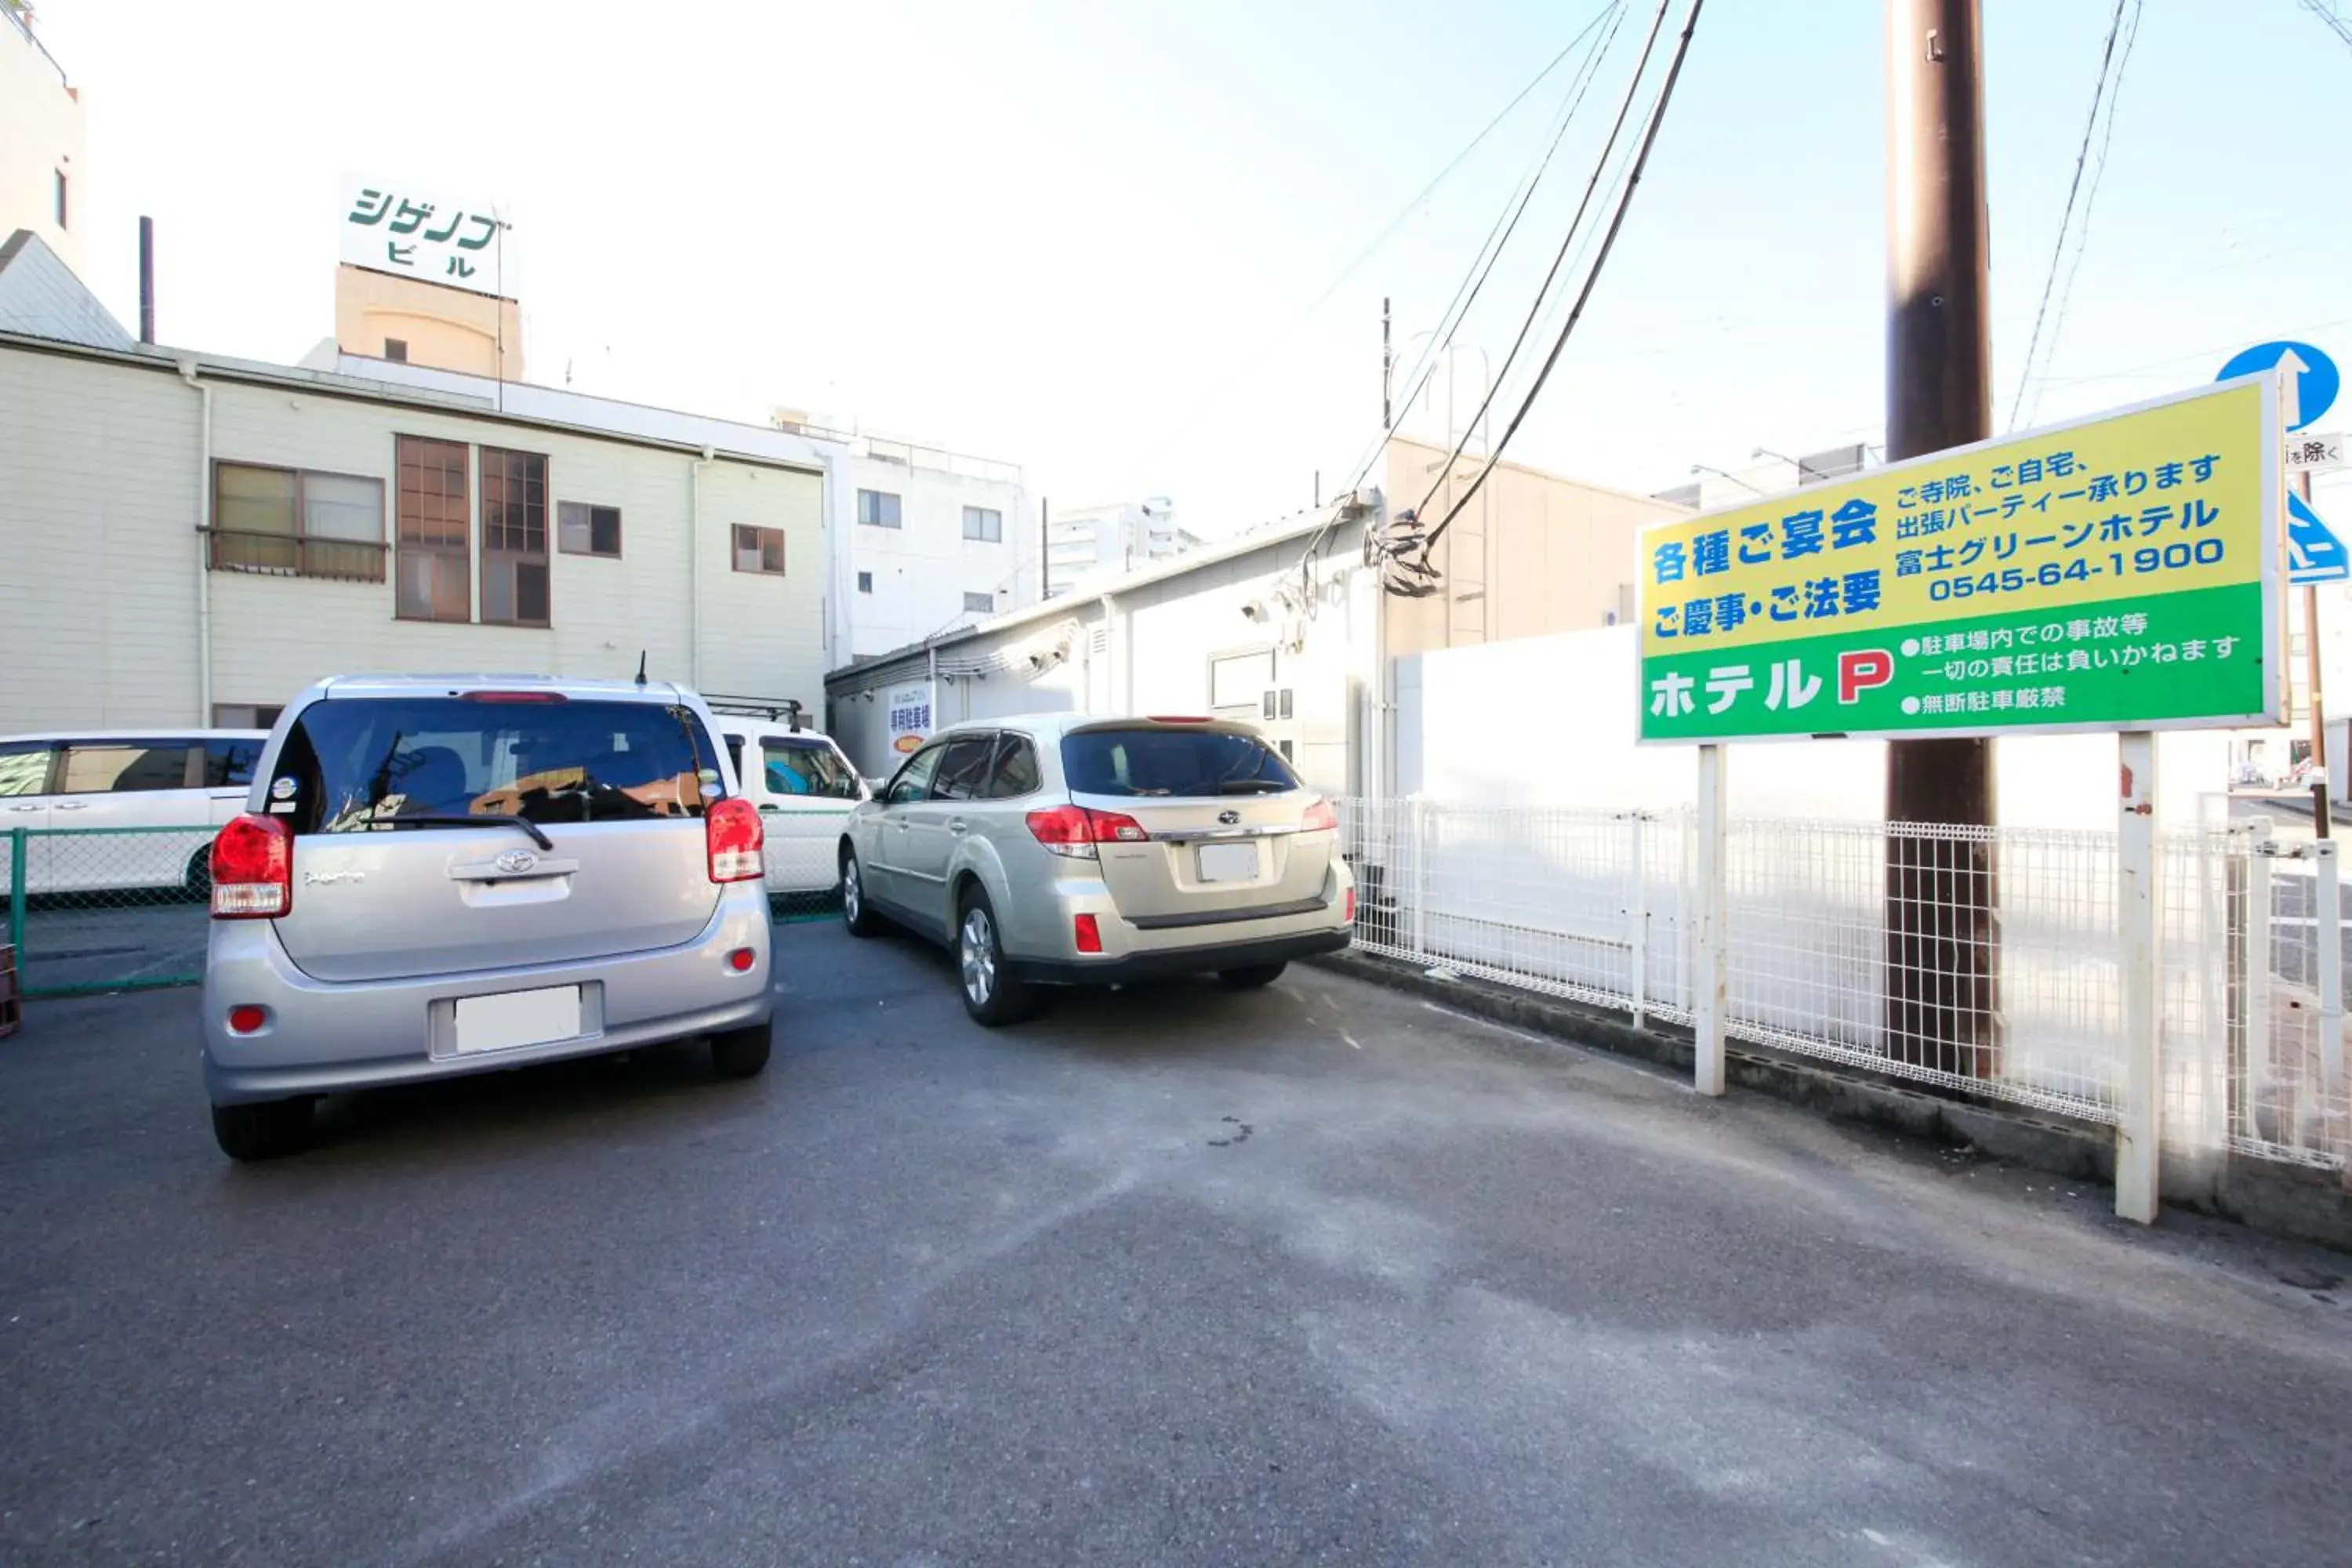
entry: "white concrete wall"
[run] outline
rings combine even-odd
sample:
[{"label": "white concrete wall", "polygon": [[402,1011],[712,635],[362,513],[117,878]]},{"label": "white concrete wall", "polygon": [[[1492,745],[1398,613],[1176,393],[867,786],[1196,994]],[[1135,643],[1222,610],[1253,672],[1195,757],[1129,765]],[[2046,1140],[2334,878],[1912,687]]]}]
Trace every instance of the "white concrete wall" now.
[{"label": "white concrete wall", "polygon": [[[940,647],[937,705],[939,724],[1042,711],[1210,714],[1212,659],[1220,655],[1268,647],[1297,632],[1301,647],[1275,648],[1275,688],[1292,691],[1292,718],[1264,721],[1254,706],[1221,710],[1257,724],[1276,742],[1289,741],[1297,768],[1309,783],[1337,794],[1348,788],[1356,637],[1368,636],[1369,596],[1352,591],[1362,571],[1350,549],[1335,545],[1319,573],[1316,617],[1276,630],[1243,616],[1244,605],[1267,600],[1279,579],[1296,580],[1304,541],[1291,539],[1115,595],[1055,599],[1060,615],[1036,617]],[[884,731],[883,695],[893,683],[923,677],[926,663],[918,657],[831,684],[834,734],[861,770],[878,774],[894,766]],[[1019,656],[1067,645],[1070,655],[1033,674]],[[1021,668],[970,674],[972,666],[1002,654]]]},{"label": "white concrete wall", "polygon": [[[198,405],[196,396],[168,374],[119,369],[74,357],[0,349],[0,733],[39,729],[198,721],[196,642]],[[0,47],[16,41],[0,23]]]},{"label": "white concrete wall", "polygon": [[[622,678],[634,673],[642,649],[655,678],[696,680],[694,563],[688,553],[696,456],[432,409],[395,406],[290,387],[215,381],[213,458],[379,478],[385,484],[387,540],[396,536],[395,436],[407,434],[546,454],[550,489],[551,626],[537,628],[395,620],[394,581],[350,583],[219,571],[200,574],[211,598],[214,703],[278,704],[321,675],[353,670],[491,670]],[[129,722],[205,722],[197,692],[198,396],[167,370],[0,349],[0,731]],[[699,684],[708,689],[798,699],[814,708],[822,694],[826,550],[823,476],[722,458],[701,466]],[[618,561],[553,551],[554,504],[566,500],[620,506],[624,552]],[[732,571],[730,530],[737,522],[782,529],[788,570],[782,577]]]},{"label": "white concrete wall", "polygon": [[[838,663],[884,654],[987,616],[963,608],[964,593],[994,595],[996,614],[1021,607],[1037,599],[1037,528],[1021,486],[851,454],[837,465],[848,558],[844,584],[851,649]],[[901,526],[896,530],[856,524],[856,491],[860,488],[899,495]],[[1003,517],[1000,541],[990,542],[963,539],[963,508],[969,505],[996,510]],[[858,594],[855,579],[860,571],[872,574],[873,592]]]},{"label": "white concrete wall", "polygon": [[[1399,794],[1486,804],[1670,809],[1695,802],[1696,748],[1637,745],[1637,628],[1616,627],[1437,651],[1397,661]],[[1733,810],[1743,815],[1874,822],[1884,816],[1885,742],[1794,741],[1730,747],[1729,777]],[[2008,737],[1996,742],[1996,816],[2007,826],[2112,830],[2116,823],[2116,743],[2111,735]],[[2164,826],[2194,826],[2201,796],[2227,787],[2229,731],[2179,731],[2158,737],[2158,809]]]},{"label": "white concrete wall", "polygon": [[[34,231],[79,274],[84,267],[81,237],[90,207],[85,150],[84,110],[79,94],[63,80],[59,68],[11,19],[0,17],[0,241],[18,227]],[[68,226],[62,230],[56,225],[56,174],[62,170],[68,175]]]}]

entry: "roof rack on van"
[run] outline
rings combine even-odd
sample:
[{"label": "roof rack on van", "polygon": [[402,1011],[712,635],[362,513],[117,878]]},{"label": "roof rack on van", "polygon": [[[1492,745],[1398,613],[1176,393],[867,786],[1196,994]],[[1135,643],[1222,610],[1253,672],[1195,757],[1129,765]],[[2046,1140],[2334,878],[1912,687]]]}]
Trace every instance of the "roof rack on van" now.
[{"label": "roof rack on van", "polygon": [[803,726],[806,708],[799,700],[709,693],[702,693],[706,704],[713,713],[787,721],[793,731],[797,732]]}]

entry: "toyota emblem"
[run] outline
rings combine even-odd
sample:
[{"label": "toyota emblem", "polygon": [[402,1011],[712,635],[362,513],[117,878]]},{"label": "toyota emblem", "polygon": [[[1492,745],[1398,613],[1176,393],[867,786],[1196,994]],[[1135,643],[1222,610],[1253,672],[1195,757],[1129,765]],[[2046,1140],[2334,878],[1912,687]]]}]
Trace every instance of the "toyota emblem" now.
[{"label": "toyota emblem", "polygon": [[532,869],[538,862],[538,858],[533,852],[517,849],[502,852],[496,857],[494,863],[496,869],[506,875],[520,875]]},{"label": "toyota emblem", "polygon": [[1241,820],[1239,811],[1228,809],[1221,812],[1217,819],[1221,824],[1230,826],[1238,824]]}]

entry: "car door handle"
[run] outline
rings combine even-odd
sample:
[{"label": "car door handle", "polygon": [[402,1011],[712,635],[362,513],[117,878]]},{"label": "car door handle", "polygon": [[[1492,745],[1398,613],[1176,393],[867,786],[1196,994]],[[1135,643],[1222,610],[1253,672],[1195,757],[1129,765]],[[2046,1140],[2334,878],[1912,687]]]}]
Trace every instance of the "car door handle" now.
[{"label": "car door handle", "polygon": [[75,811],[85,809],[87,803],[71,801],[56,803],[51,809],[60,811]]},{"label": "car door handle", "polygon": [[967,828],[967,825],[963,818],[950,819],[948,825],[950,833],[960,835],[965,832]]},{"label": "car door handle", "polygon": [[47,809],[42,806],[31,805],[19,805],[8,808],[13,811],[19,813],[27,813],[39,810]]},{"label": "car door handle", "polygon": [[779,812],[781,808],[773,804],[762,804],[758,808],[760,812],[772,814]]}]

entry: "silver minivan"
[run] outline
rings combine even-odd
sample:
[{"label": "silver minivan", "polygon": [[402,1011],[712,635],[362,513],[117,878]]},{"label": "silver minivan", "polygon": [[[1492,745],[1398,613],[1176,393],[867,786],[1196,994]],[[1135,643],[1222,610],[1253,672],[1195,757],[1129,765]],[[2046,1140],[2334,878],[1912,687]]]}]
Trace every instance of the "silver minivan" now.
[{"label": "silver minivan", "polygon": [[313,1102],[321,1094],[489,1070],[707,1035],[721,1076],[757,1074],[770,1058],[770,931],[760,814],[739,792],[700,699],[667,684],[563,681],[532,677],[337,677],[314,686],[286,709],[257,770],[247,812],[221,829],[211,859],[212,924],[203,1003],[205,1074],[220,1147],[240,1160],[288,1153],[309,1141]]},{"label": "silver minivan", "polygon": [[1213,972],[1235,988],[1267,985],[1293,959],[1347,948],[1355,910],[1355,885],[1339,850],[1337,812],[1248,724],[1191,717],[1102,718],[1065,713],[961,724],[929,738],[873,800],[856,808],[839,849],[844,917],[853,934],[872,935],[887,919],[954,948],[966,1010],[985,1026],[1011,1022],[1030,1011],[1039,985],[1110,984],[1170,973]]}]

